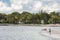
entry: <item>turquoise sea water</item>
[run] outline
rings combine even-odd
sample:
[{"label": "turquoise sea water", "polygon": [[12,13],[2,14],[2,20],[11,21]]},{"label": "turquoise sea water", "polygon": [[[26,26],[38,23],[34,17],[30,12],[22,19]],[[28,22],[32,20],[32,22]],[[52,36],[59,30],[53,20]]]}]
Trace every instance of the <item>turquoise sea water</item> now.
[{"label": "turquoise sea water", "polygon": [[46,36],[40,34],[41,30],[41,29],[45,28],[49,29],[47,28],[51,28],[51,29],[56,31],[60,31],[60,27],[47,27],[35,26],[21,26],[17,25],[15,26],[0,26],[0,40],[60,40],[58,39],[57,39]]}]

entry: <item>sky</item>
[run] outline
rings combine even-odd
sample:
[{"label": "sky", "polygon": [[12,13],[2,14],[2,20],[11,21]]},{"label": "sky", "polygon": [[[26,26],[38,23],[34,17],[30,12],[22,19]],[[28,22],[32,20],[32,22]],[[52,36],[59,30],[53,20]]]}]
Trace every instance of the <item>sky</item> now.
[{"label": "sky", "polygon": [[0,12],[3,13],[7,13],[7,14],[15,11],[20,12],[24,11],[33,12],[40,12],[38,11],[43,10],[47,12],[58,11],[60,11],[60,0],[0,0]]}]

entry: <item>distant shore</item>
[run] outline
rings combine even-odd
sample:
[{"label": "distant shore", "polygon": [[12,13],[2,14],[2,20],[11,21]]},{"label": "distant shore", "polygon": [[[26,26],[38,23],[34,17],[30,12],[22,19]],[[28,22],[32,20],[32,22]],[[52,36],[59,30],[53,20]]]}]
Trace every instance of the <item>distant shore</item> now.
[{"label": "distant shore", "polygon": [[17,25],[24,26],[35,26],[46,27],[60,27],[60,24],[0,24],[0,26],[13,26]]}]

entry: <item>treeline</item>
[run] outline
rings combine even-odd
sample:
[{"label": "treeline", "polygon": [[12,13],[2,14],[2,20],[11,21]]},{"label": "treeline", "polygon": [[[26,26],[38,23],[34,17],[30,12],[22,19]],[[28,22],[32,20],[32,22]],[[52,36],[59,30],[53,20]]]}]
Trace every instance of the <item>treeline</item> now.
[{"label": "treeline", "polygon": [[0,13],[0,23],[6,23],[17,24],[21,23],[19,24],[60,24],[60,12],[49,12],[51,13],[44,12],[34,13],[24,12],[20,13],[18,12],[14,12],[10,14],[6,14]]}]

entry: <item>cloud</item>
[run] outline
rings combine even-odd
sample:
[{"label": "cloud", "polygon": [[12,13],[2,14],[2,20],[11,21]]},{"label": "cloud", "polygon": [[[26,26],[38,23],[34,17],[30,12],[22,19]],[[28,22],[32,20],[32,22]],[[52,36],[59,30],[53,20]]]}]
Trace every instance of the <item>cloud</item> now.
[{"label": "cloud", "polygon": [[60,9],[60,5],[56,2],[51,2],[47,5],[45,5],[43,9],[50,12],[55,11],[59,11]]},{"label": "cloud", "polygon": [[[36,1],[35,7],[35,8],[38,12],[40,10],[38,9],[46,11],[47,12],[58,11],[60,10],[60,6],[58,2],[57,1],[59,0],[41,0],[40,2]],[[39,3],[39,6],[37,6],[38,5]],[[36,5],[37,7],[36,9]],[[34,7],[33,6],[33,8],[34,8]],[[34,11],[35,13],[35,10]]]},{"label": "cloud", "polygon": [[32,11],[39,11],[42,7],[42,2],[38,1],[35,1],[32,8]]},{"label": "cloud", "polygon": [[19,0],[19,4],[18,1],[13,0],[12,2],[11,0],[11,6],[7,6],[7,4],[1,1],[0,2],[0,12],[5,13],[9,13],[14,11],[18,11],[22,10],[22,6],[23,7],[20,1]]},{"label": "cloud", "polygon": [[6,6],[6,4],[1,1],[0,2],[0,12],[3,12],[11,10],[10,8]]},{"label": "cloud", "polygon": [[32,4],[33,0],[11,0],[11,7],[16,11],[21,11],[19,12],[24,11],[30,11],[31,7],[32,8],[31,4],[32,6],[31,2]]},{"label": "cloud", "polygon": [[[60,4],[59,6],[60,3],[57,3],[60,1],[58,0],[10,0],[10,4],[8,4],[8,0],[6,4],[6,0],[5,2],[1,1],[0,2],[0,12],[4,12],[7,13],[15,11],[21,12],[22,11],[26,11],[33,12],[37,12],[41,10],[48,11],[48,12],[55,11],[59,11],[60,9]],[[7,4],[10,5],[11,6],[7,6]]]}]

